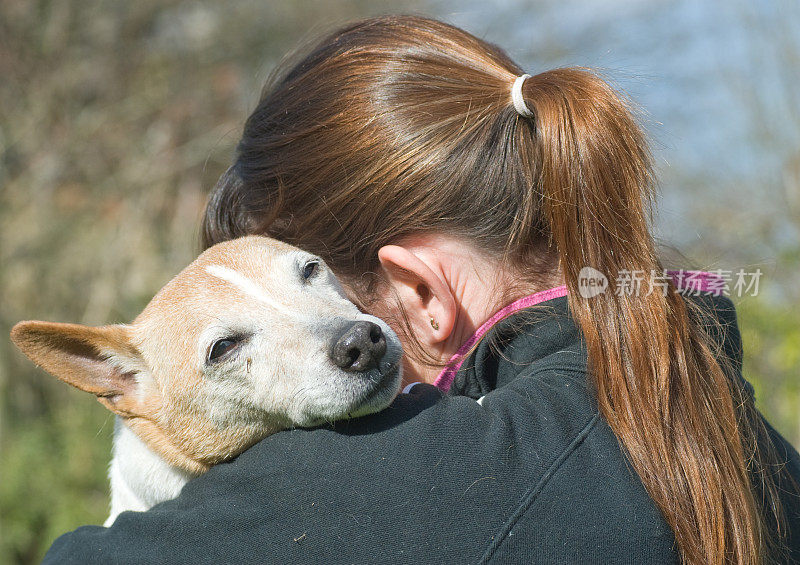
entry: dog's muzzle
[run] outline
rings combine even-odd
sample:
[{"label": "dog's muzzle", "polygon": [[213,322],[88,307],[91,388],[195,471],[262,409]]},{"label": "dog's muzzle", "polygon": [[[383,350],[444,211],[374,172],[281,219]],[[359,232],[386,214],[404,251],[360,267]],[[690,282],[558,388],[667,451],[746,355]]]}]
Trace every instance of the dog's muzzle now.
[{"label": "dog's muzzle", "polygon": [[383,358],[387,348],[385,335],[378,324],[367,321],[358,321],[345,328],[344,332],[334,343],[329,352],[329,356],[336,366],[348,372],[364,372],[377,367],[379,362]]}]

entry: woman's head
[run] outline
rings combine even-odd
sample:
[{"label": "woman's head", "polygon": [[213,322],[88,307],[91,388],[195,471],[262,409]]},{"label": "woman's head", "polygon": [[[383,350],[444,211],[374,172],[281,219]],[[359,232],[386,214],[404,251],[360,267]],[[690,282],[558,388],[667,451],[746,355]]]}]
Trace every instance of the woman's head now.
[{"label": "woman's head", "polygon": [[[388,16],[354,23],[323,39],[307,56],[277,75],[246,123],[235,162],[216,187],[208,207],[203,229],[205,245],[248,234],[268,234],[320,255],[364,304],[387,294],[379,289],[405,266],[394,260],[392,250],[416,239],[444,237],[474,251],[502,273],[496,306],[520,287],[541,287],[563,278],[570,291],[570,310],[583,332],[600,407],[650,493],[674,531],[682,554],[688,562],[714,562],[730,556],[740,563],[757,561],[763,546],[763,525],[750,488],[745,453],[754,432],[736,422],[746,402],[718,365],[702,331],[689,319],[683,299],[675,293],[614,293],[613,277],[622,271],[652,272],[661,268],[647,225],[653,181],[646,141],[622,98],[594,73],[584,69],[556,69],[526,79],[521,94],[533,117],[519,115],[511,101],[512,84],[523,71],[496,47],[447,24],[423,18]],[[592,299],[580,297],[577,276],[584,265],[598,269],[612,278],[612,289]],[[437,291],[423,284],[422,293]]]},{"label": "woman's head", "polygon": [[[250,232],[267,233],[321,254],[345,281],[362,288],[376,282],[373,275],[380,272],[377,251],[384,245],[423,233],[444,233],[464,239],[477,248],[526,269],[528,274],[550,271],[556,264],[540,192],[541,166],[530,149],[536,145],[534,123],[519,116],[511,104],[511,86],[521,70],[497,48],[445,23],[418,18],[388,17],[356,23],[324,39],[303,61],[279,75],[249,118],[227,183],[240,186],[229,190],[223,181],[207,214],[205,229],[205,244]],[[588,72],[564,70],[528,79],[523,88],[528,93],[562,83],[576,82],[590,95],[606,86]],[[640,139],[638,129],[627,123],[625,134]]]}]

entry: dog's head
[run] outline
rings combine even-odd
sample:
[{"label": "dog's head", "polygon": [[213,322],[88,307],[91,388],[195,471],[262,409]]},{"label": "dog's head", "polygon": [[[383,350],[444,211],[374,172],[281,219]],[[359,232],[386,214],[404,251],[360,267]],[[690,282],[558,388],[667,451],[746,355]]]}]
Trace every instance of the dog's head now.
[{"label": "dog's head", "polygon": [[294,426],[311,426],[338,419],[368,414],[385,408],[397,393],[401,379],[401,348],[396,335],[383,321],[360,312],[346,297],[333,274],[319,258],[281,242],[261,237],[249,237],[222,243],[207,250],[162,289],[132,324],[96,327],[35,321],[21,322],[12,329],[12,340],[30,359],[61,380],[93,394],[167,461],[191,472],[201,472],[210,465],[234,456],[266,435]]}]

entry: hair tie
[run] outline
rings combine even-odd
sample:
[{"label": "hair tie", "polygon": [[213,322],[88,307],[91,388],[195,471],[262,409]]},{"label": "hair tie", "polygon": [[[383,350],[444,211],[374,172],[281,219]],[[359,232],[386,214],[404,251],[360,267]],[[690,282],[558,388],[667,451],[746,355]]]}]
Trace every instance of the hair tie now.
[{"label": "hair tie", "polygon": [[532,118],[535,114],[526,106],[522,92],[522,87],[526,79],[531,78],[531,75],[523,74],[517,77],[512,87],[511,94],[513,105],[518,114],[527,118]]}]

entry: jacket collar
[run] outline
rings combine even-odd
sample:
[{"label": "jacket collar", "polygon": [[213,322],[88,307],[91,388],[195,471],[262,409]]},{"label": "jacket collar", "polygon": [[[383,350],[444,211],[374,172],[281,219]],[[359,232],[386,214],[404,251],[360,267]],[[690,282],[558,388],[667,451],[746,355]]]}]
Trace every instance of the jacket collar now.
[{"label": "jacket collar", "polygon": [[558,297],[567,296],[567,287],[563,285],[558,287],[535,293],[517,300],[498,311],[479,327],[475,332],[458,350],[448,362],[436,379],[432,384],[446,392],[450,389],[456,374],[465,360],[484,336],[497,324],[502,320],[519,311]]},{"label": "jacket collar", "polygon": [[497,388],[504,386],[524,372],[530,373],[540,369],[562,367],[586,372],[586,353],[581,342],[579,330],[569,314],[566,296],[561,296],[518,311],[495,323],[465,358],[454,375],[447,394],[478,398]]},{"label": "jacket collar", "polygon": [[[459,360],[448,387],[438,386],[451,395],[468,396],[477,399],[497,388],[502,387],[521,375],[549,369],[587,372],[587,355],[580,332],[569,311],[567,297],[563,295],[520,308],[494,322],[474,341]],[[720,354],[729,361],[733,378],[750,396],[754,396],[753,386],[742,377],[742,346],[733,303],[726,297],[703,293],[691,293],[684,291],[684,295],[700,308],[691,308],[689,312],[702,312],[700,321],[715,343],[720,346]]]}]

